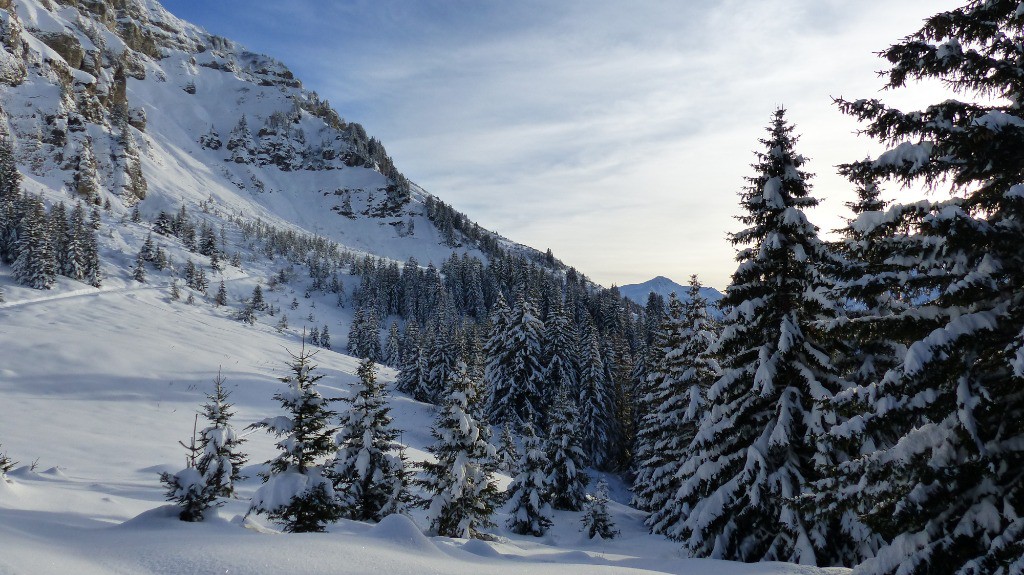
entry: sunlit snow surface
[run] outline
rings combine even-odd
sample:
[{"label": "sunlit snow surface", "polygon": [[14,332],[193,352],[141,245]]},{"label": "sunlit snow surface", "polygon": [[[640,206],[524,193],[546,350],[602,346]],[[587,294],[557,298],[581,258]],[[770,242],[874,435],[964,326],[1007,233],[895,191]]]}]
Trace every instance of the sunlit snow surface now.
[{"label": "sunlit snow surface", "polygon": [[[327,534],[281,534],[261,517],[242,518],[259,479],[245,481],[238,500],[229,501],[205,524],[178,522],[174,509],[166,507],[157,473],[182,468],[184,452],[176,442],[189,436],[196,412],[219,366],[228,382],[239,428],[278,411],[272,396],[285,369],[286,349],[298,348],[294,334],[281,335],[261,321],[254,327],[232,320],[226,310],[201,302],[194,306],[168,300],[166,285],[113,284],[98,291],[68,282],[47,293],[14,287],[7,275],[0,273],[7,301],[0,305],[0,395],[3,399],[0,435],[5,450],[21,464],[0,487],[0,570],[1,574],[74,573],[513,573],[640,573],[644,572],[730,574],[817,573],[821,571],[784,564],[747,565],[682,557],[677,545],[645,532],[641,514],[619,503],[611,506],[622,537],[608,542],[587,540],[578,530],[579,513],[556,512],[554,528],[544,538],[510,535],[504,528],[505,512],[497,514],[497,542],[467,541],[423,536],[420,512],[410,520],[393,516],[377,526],[344,520],[331,526]],[[423,460],[433,414],[431,407],[397,395],[391,401],[412,460]],[[355,380],[356,359],[324,350],[316,356],[325,396],[343,396]],[[249,476],[274,453],[270,436],[253,432],[244,447],[250,454]],[[322,301],[316,306],[322,320],[337,326],[343,312]],[[268,299],[287,308],[292,292],[268,292]],[[617,482],[613,497],[626,502],[629,493]],[[381,378],[393,380],[394,371],[381,369]],[[310,302],[301,298],[303,316]]]}]

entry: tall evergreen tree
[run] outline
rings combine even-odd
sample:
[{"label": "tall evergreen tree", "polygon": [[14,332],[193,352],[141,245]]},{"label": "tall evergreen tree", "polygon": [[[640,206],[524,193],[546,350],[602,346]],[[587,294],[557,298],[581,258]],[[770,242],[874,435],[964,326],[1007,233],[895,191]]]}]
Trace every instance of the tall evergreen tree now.
[{"label": "tall evergreen tree", "polygon": [[251,429],[265,429],[279,439],[276,445],[281,454],[267,462],[269,470],[261,475],[264,482],[252,497],[249,512],[263,514],[282,523],[286,532],[322,532],[326,524],[337,520],[342,515],[342,507],[337,500],[332,483],[324,474],[323,463],[337,450],[333,438],[337,430],[331,427],[331,421],[337,414],[329,408],[329,400],[321,396],[316,385],[323,375],[313,373],[316,367],[312,362],[315,351],[307,353],[304,343],[298,354],[289,353],[292,358],[289,368],[292,374],[280,379],[288,386],[274,395],[274,399],[280,402],[286,415],[267,418],[251,425]]},{"label": "tall evergreen tree", "polygon": [[559,393],[564,390],[579,388],[579,375],[577,341],[578,337],[575,327],[566,312],[559,298],[555,303],[544,326],[543,341],[543,385],[541,407],[543,417],[542,421],[546,424],[551,411],[554,407]]},{"label": "tall evergreen tree", "polygon": [[614,419],[614,410],[608,395],[607,384],[598,335],[592,324],[586,324],[581,339],[581,362],[579,396],[580,413],[579,428],[583,448],[590,463],[596,467],[604,468],[610,460],[610,434],[609,425]]},{"label": "tall evergreen tree", "polygon": [[490,429],[472,417],[477,400],[477,386],[469,377],[466,366],[460,363],[451,374],[444,398],[432,428],[432,435],[436,441],[427,449],[437,460],[423,463],[423,475],[417,482],[427,494],[419,505],[426,507],[431,530],[441,536],[470,538],[481,536],[481,530],[493,525],[491,518],[502,497],[492,477],[496,470],[495,449],[489,442]]},{"label": "tall evergreen tree", "polygon": [[550,465],[544,448],[542,439],[537,436],[531,424],[527,423],[523,429],[523,453],[518,465],[518,472],[509,488],[509,499],[513,505],[507,524],[509,529],[515,533],[532,535],[536,537],[542,536],[552,524],[551,493],[547,471]]},{"label": "tall evergreen tree", "polygon": [[402,361],[396,383],[396,389],[413,397],[418,401],[425,402],[429,400],[429,395],[424,376],[424,364],[419,327],[415,320],[410,320],[406,326],[404,334],[404,349]]},{"label": "tall evergreen tree", "polygon": [[344,400],[349,406],[341,415],[340,431],[337,437],[338,453],[327,469],[341,504],[343,515],[351,519],[378,522],[386,515],[404,512],[410,500],[408,485],[409,480],[404,461],[397,452],[399,445],[396,441],[400,432],[393,427],[385,386],[376,380],[376,364],[370,359],[363,359],[358,370],[359,382],[353,397]]},{"label": "tall evergreen tree", "polygon": [[393,368],[400,369],[402,357],[402,347],[401,342],[402,340],[397,322],[393,321],[390,326],[383,351],[383,363]]},{"label": "tall evergreen tree", "polygon": [[214,305],[218,306],[222,306],[227,305],[228,301],[228,294],[227,294],[225,282],[221,280],[216,294],[214,300]]},{"label": "tall evergreen tree", "polygon": [[489,420],[495,423],[508,421],[517,426],[539,421],[541,393],[544,384],[541,345],[544,326],[532,302],[526,296],[520,296],[512,310],[504,334],[493,333],[499,336],[501,343],[488,346],[490,351],[496,353],[498,357],[488,357],[487,364],[491,366],[490,373],[499,373],[500,377],[493,380],[490,396]]},{"label": "tall evergreen tree", "polygon": [[502,427],[497,450],[496,457],[499,469],[512,476],[518,474],[518,467],[521,456],[510,424],[506,422]]},{"label": "tall evergreen tree", "polygon": [[794,150],[796,139],[781,107],[775,112],[752,176],[740,198],[745,214],[738,217],[748,228],[731,236],[732,243],[742,246],[736,257],[740,263],[723,300],[731,309],[717,345],[723,374],[707,391],[708,406],[693,442],[690,456],[681,469],[678,504],[690,510],[686,518],[670,531],[693,555],[747,561],[775,560],[811,564],[837,562],[831,551],[842,545],[828,523],[813,521],[797,510],[795,500],[815,477],[817,452],[813,438],[826,429],[819,405],[844,386],[811,324],[834,313],[823,271],[832,259],[802,211],[818,203],[810,194],[809,174],[803,170],[807,160]]},{"label": "tall evergreen tree", "polygon": [[700,294],[701,286],[696,276],[692,276],[685,304],[671,293],[667,313],[664,317],[661,330],[655,336],[654,345],[659,348],[658,361],[650,376],[648,394],[643,403],[646,413],[639,436],[637,477],[634,482],[634,505],[649,512],[647,523],[654,533],[671,533],[677,524],[688,513],[676,505],[675,495],[679,487],[678,473],[681,463],[687,459],[698,421],[704,414],[703,404],[707,389],[718,375],[717,363],[710,356],[709,351],[715,340],[715,335],[707,310],[707,302]]},{"label": "tall evergreen tree", "polygon": [[552,505],[554,509],[577,511],[581,510],[586,500],[586,489],[589,479],[585,471],[587,457],[581,446],[577,423],[578,413],[575,402],[570,400],[564,387],[557,396],[550,413],[546,445],[547,458],[549,464],[546,473],[552,496]]},{"label": "tall evergreen tree", "polygon": [[22,284],[37,289],[49,289],[53,286],[56,276],[56,264],[54,254],[51,248],[51,240],[46,211],[41,199],[24,195],[21,200],[23,216],[18,227],[16,252],[17,256],[12,265],[15,278]]},{"label": "tall evergreen tree", "polygon": [[889,543],[856,569],[863,574],[922,572],[941,574],[1024,573],[1024,384],[1024,191],[1020,150],[1024,139],[1024,54],[1024,15],[1016,1],[975,1],[927,19],[922,28],[886,50],[888,88],[897,89],[914,80],[938,79],[963,99],[948,97],[924,110],[904,112],[876,100],[838,101],[841,110],[867,123],[866,132],[891,148],[873,161],[856,163],[843,169],[902,184],[948,185],[952,197],[890,207],[876,223],[910,231],[896,242],[895,259],[916,262],[915,271],[892,279],[932,297],[899,314],[898,332],[914,339],[901,364],[878,380],[843,396],[849,408],[860,406],[855,415],[832,430],[834,439],[867,436],[877,449],[836,467],[834,488],[864,512],[864,520]]}]

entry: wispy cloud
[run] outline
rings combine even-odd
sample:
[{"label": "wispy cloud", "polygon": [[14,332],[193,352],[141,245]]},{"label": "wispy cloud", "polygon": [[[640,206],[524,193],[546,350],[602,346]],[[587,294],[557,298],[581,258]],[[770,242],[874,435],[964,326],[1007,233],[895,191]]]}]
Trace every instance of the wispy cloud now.
[{"label": "wispy cloud", "polygon": [[736,230],[737,197],[772,109],[785,104],[802,137],[798,150],[812,158],[817,195],[827,200],[812,217],[825,230],[838,227],[850,186],[832,173],[834,164],[862,157],[873,145],[852,135],[857,126],[834,109],[829,96],[869,97],[882,85],[873,73],[885,64],[872,55],[917,28],[924,17],[957,3],[952,0],[863,1],[815,0],[764,2],[760,0],[495,2],[462,0],[253,3],[237,0],[203,4],[202,13],[178,0],[167,4],[174,11],[286,62],[306,84],[333,102],[341,114],[362,124],[383,141],[405,174],[480,222],[507,236],[542,249],[551,247],[558,256],[605,284],[639,282],[659,274],[681,279],[698,272],[707,283],[723,288],[735,266],[727,232]]}]

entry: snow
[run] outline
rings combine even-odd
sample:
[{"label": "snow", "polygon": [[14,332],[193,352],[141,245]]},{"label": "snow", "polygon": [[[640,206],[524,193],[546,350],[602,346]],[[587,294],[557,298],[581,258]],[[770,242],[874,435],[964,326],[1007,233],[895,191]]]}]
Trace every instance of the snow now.
[{"label": "snow", "polygon": [[[280,65],[227,44],[197,55],[197,64],[213,59],[236,62],[240,70],[227,72],[189,63],[190,54],[165,48],[162,60],[140,59],[145,78],[127,80],[128,103],[149,118],[144,132],[132,127],[149,193],[139,206],[144,222],[129,223],[123,196],[104,190],[112,204],[99,233],[104,279],[100,289],[60,277],[52,290],[42,292],[15,285],[7,267],[0,265],[0,284],[6,301],[0,304],[0,440],[13,459],[30,463],[0,481],[0,574],[189,573],[522,573],[569,575],[577,573],[812,574],[828,571],[774,563],[754,565],[683,558],[678,544],[647,533],[643,514],[622,504],[630,496],[614,476],[610,512],[623,535],[612,541],[588,541],[578,532],[580,513],[554,512],[554,527],[542,538],[512,535],[498,526],[494,543],[424,536],[425,511],[389,517],[375,526],[343,519],[321,534],[284,534],[262,516],[245,516],[252,497],[270,506],[304,487],[304,478],[287,473],[264,485],[257,475],[277,453],[271,433],[241,432],[249,459],[236,495],[198,524],[178,521],[178,509],[167,505],[159,474],[180,471],[185,457],[178,440],[187,441],[214,375],[222,373],[232,394],[236,430],[261,421],[284,430],[273,395],[288,389],[278,379],[287,373],[288,350],[297,351],[301,332],[310,323],[344,334],[353,312],[334,306],[334,296],[297,297],[296,285],[270,289],[265,280],[288,262],[265,260],[228,220],[233,216],[335,241],[348,250],[403,261],[414,255],[422,266],[471,249],[448,247],[423,213],[426,192],[413,185],[413,202],[400,219],[415,222],[415,235],[396,234],[397,218],[342,217],[332,211],[341,201],[335,190],[351,189],[353,209],[362,211],[387,180],[378,172],[360,167],[290,172],[227,162],[228,151],[204,149],[197,141],[213,127],[225,139],[244,111],[255,129],[274,113],[289,109],[298,90],[253,83],[244,63],[259,61],[276,70]],[[196,305],[170,300],[170,273],[149,272],[145,285],[131,280],[132,264],[156,214],[185,205],[191,218],[226,225],[230,246],[242,252],[243,268],[229,267],[210,281],[224,280],[232,304],[217,309],[201,294],[182,287],[182,299],[194,294]],[[33,71],[20,87],[0,86],[0,94],[16,141],[60,104],[58,86]],[[59,5],[52,12],[37,0],[16,0],[30,52],[59,62],[61,57],[31,31],[73,32],[86,49],[93,44],[77,30],[77,8]],[[390,402],[410,462],[427,461],[433,408],[396,393]],[[37,170],[22,161],[23,189],[51,204],[76,200],[67,185],[71,173],[50,161]],[[324,349],[316,358],[322,393],[332,399],[350,395],[359,361],[351,357]],[[281,308],[293,327],[279,331],[272,327],[278,318],[260,316],[255,326],[233,320],[239,298],[263,283],[267,301]],[[178,32],[163,31],[183,43],[209,41],[203,32],[168,15],[154,0],[144,0],[142,16]],[[113,149],[109,129],[92,123],[87,127],[105,189],[119,178],[107,161]],[[208,259],[186,251],[174,239],[153,236],[179,267],[189,258],[208,269]],[[303,111],[298,125],[313,143],[321,136],[322,123]],[[97,76],[73,71],[74,81],[110,90],[109,69]],[[127,50],[123,41],[101,25],[98,35],[113,53]],[[382,366],[377,376],[392,385],[396,372]],[[493,520],[503,526],[509,511],[503,508]],[[343,277],[349,295],[357,282]],[[500,475],[496,483],[505,488],[511,479]],[[195,95],[180,89],[192,82]]]},{"label": "snow", "polygon": [[912,173],[924,167],[928,162],[933,146],[932,142],[925,141],[917,144],[906,142],[900,144],[894,148],[883,153],[874,162],[875,166],[882,166],[886,165],[895,166],[910,164],[910,172]]},{"label": "snow", "polygon": [[[285,347],[294,349],[298,341],[260,323],[249,327],[208,306],[168,302],[164,285],[93,290],[68,285],[47,294],[9,286],[9,277],[0,272],[7,300],[0,309],[0,348],[5,350],[0,379],[5,414],[0,420],[4,448],[19,462],[38,461],[42,469],[57,467],[60,473],[11,472],[11,483],[0,485],[0,573],[99,573],[122,572],[175,573],[212,572],[276,573],[286,571],[312,573],[529,573],[560,575],[599,573],[776,574],[823,572],[786,564],[747,565],[720,561],[683,559],[677,543],[647,533],[642,514],[614,501],[608,505],[622,536],[612,541],[590,542],[578,531],[580,513],[555,511],[553,529],[543,538],[512,535],[498,528],[499,542],[467,542],[423,535],[423,515],[387,518],[377,526],[342,520],[324,534],[280,534],[261,517],[240,520],[260,483],[257,464],[244,468],[250,478],[237,486],[242,499],[230,500],[205,523],[186,524],[177,520],[175,508],[166,507],[158,473],[180,470],[184,455],[176,442],[191,433],[194,415],[220,365],[236,406],[237,429],[277,412],[271,395],[285,386],[276,379],[287,372]],[[395,394],[392,409],[412,461],[426,458],[432,408]],[[358,364],[354,358],[326,350],[316,355],[323,392],[334,397],[347,394]],[[264,461],[276,454],[269,433],[245,433],[250,461]],[[392,381],[395,372],[381,367],[381,380]],[[60,425],[47,425],[50,413],[59,413]],[[268,291],[268,297],[290,300],[291,295]],[[619,501],[629,500],[621,488],[612,492]],[[505,510],[494,519],[504,526]]]}]

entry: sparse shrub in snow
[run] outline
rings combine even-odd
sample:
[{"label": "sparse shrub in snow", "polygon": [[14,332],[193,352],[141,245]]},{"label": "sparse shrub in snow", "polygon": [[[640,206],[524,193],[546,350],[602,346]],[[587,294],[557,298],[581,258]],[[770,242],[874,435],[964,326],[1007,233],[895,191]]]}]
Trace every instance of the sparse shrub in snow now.
[{"label": "sparse shrub in snow", "polygon": [[353,397],[344,400],[349,406],[341,415],[340,431],[336,438],[338,452],[327,468],[327,474],[332,481],[344,516],[351,519],[375,522],[390,514],[404,512],[411,498],[408,488],[409,477],[396,440],[401,432],[393,427],[385,386],[377,381],[375,363],[369,359],[363,359],[358,370],[359,381]]},{"label": "sparse shrub in snow", "polygon": [[507,525],[513,533],[542,536],[552,524],[551,489],[546,471],[549,466],[548,458],[543,448],[543,441],[535,433],[532,425],[526,424],[523,430],[523,454],[517,466],[518,472],[509,488],[509,498],[513,505]]},{"label": "sparse shrub in snow", "polygon": [[332,437],[337,430],[331,427],[331,421],[337,414],[329,408],[329,400],[320,396],[316,384],[324,375],[312,373],[316,367],[311,361],[316,352],[307,352],[304,342],[299,354],[291,354],[292,361],[289,365],[292,374],[280,379],[288,386],[273,396],[281,404],[286,415],[267,418],[249,427],[256,429],[265,429],[278,438],[277,447],[281,453],[268,462],[269,470],[261,476],[264,482],[251,499],[249,512],[264,514],[283,525],[284,530],[290,532],[315,532],[324,531],[326,524],[336,521],[343,513],[330,480],[325,476],[323,464],[337,449]]},{"label": "sparse shrub in snow", "polygon": [[[12,460],[5,451],[0,450],[0,476],[4,476],[7,473],[13,469],[17,462]],[[0,448],[2,448],[1,444]]]},{"label": "sparse shrub in snow", "polygon": [[620,534],[608,512],[607,505],[609,500],[607,483],[603,479],[598,481],[596,491],[593,495],[588,495],[581,521],[582,526],[581,530],[587,534],[590,539],[597,537],[608,540],[614,538]]},{"label": "sparse shrub in snow", "polygon": [[495,508],[501,501],[501,495],[492,477],[496,470],[495,449],[489,442],[489,428],[479,423],[472,415],[476,411],[477,386],[472,380],[464,363],[460,362],[450,376],[443,400],[431,431],[435,441],[428,449],[436,458],[436,462],[424,461],[422,476],[416,483],[424,489],[425,495],[419,504],[426,508],[431,530],[438,535],[467,538],[483,536],[482,529],[493,525],[491,518]]},{"label": "sparse shrub in snow", "polygon": [[186,467],[175,474],[161,473],[161,481],[166,487],[165,495],[169,501],[173,501],[182,509],[178,517],[183,521],[190,522],[203,521],[206,510],[222,504],[217,502],[218,494],[218,486],[208,481],[208,477],[197,467],[204,448],[196,440],[196,433],[195,429],[188,445],[179,442],[186,450]]}]

